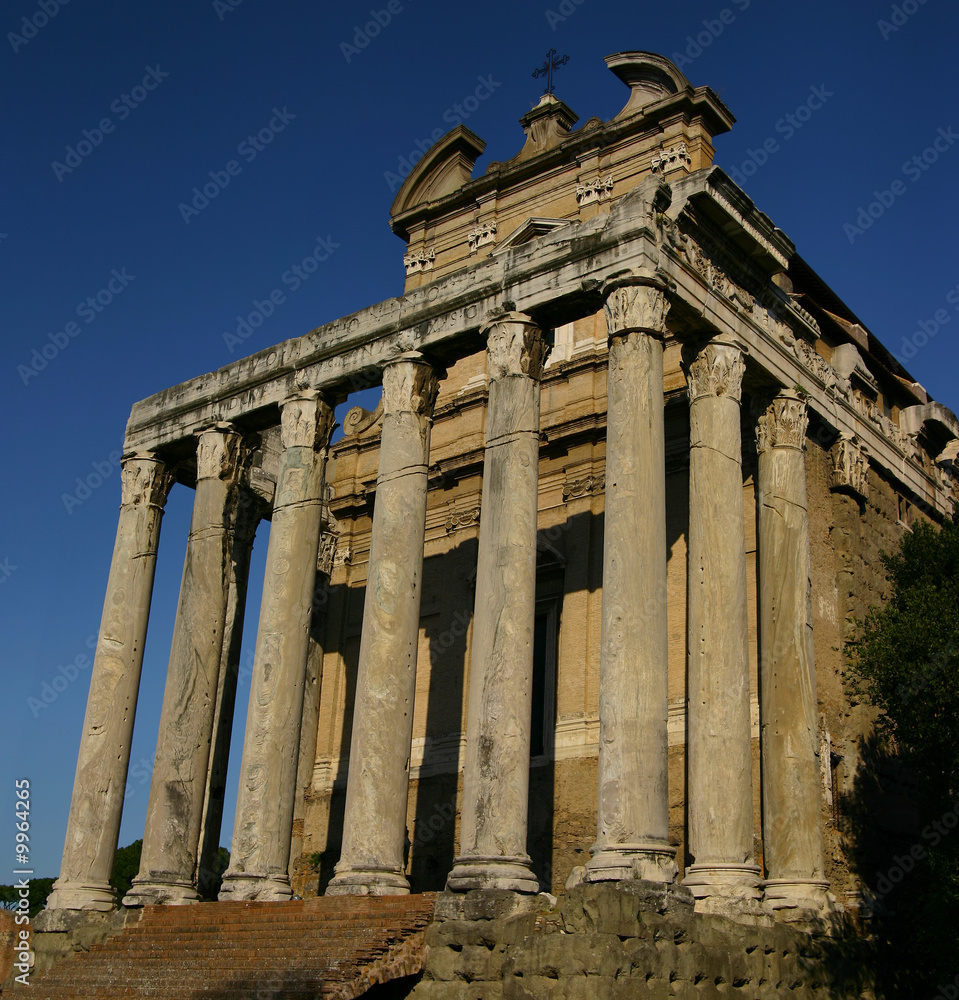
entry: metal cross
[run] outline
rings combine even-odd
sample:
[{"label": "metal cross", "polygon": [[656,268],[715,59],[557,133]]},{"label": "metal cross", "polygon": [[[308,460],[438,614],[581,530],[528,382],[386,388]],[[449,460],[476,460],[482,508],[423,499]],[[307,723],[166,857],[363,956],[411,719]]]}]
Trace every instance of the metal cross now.
[{"label": "metal cross", "polygon": [[544,76],[547,78],[547,85],[544,94],[552,94],[554,89],[553,76],[554,71],[559,67],[566,64],[570,58],[568,54],[564,54],[562,58],[557,58],[557,51],[552,47],[547,54],[546,62],[539,68],[533,71],[532,77],[537,78]]}]

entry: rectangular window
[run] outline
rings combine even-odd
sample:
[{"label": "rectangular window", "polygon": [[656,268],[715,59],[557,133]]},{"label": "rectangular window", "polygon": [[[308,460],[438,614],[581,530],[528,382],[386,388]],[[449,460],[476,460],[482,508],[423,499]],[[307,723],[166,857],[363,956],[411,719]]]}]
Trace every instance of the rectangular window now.
[{"label": "rectangular window", "polygon": [[555,691],[557,639],[557,601],[537,602],[534,624],[531,731],[530,755],[532,760],[551,757],[553,750],[553,736],[555,724]]}]

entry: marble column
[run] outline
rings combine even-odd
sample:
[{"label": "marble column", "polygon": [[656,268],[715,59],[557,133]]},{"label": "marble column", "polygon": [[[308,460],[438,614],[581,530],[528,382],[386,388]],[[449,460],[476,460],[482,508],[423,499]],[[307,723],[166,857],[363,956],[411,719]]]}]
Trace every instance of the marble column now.
[{"label": "marble column", "polygon": [[281,453],[271,525],[240,776],[230,867],[224,878],[219,899],[282,900],[293,895],[288,874],[300,730],[328,443],[333,426],[333,409],[325,399],[315,394],[293,397],[281,407]]},{"label": "marble column", "polygon": [[805,400],[793,390],[783,390],[757,420],[757,509],[758,513],[761,727],[763,828],[766,900],[775,910],[821,909],[827,901],[821,816],[821,787],[811,600],[809,537],[804,460],[805,433],[808,422]]},{"label": "marble column", "polygon": [[683,879],[701,908],[759,899],[759,871],[753,859],[753,801],[744,509],[740,417],[741,385],[745,368],[740,348],[714,340],[687,359],[686,370],[690,412],[689,529],[688,533],[687,798],[688,849],[692,862]]},{"label": "marble column", "polygon": [[174,478],[158,456],[148,453],[124,456],[121,466],[122,497],[116,538],[93,667],[60,874],[46,905],[48,910],[113,910],[116,893],[110,884],[120,825],[163,509]]},{"label": "marble column", "polygon": [[531,870],[526,841],[527,830],[533,638],[535,604],[540,382],[547,349],[542,333],[525,314],[509,313],[494,318],[485,329],[488,340],[489,392],[467,720],[467,736],[459,854],[446,883],[449,890],[498,889],[537,893],[539,882]]},{"label": "marble column", "polygon": [[166,682],[139,871],[123,903],[126,907],[160,903],[184,904],[198,901],[196,874],[229,592],[229,572],[238,484],[243,460],[242,436],[229,424],[218,424],[198,433],[196,488]]},{"label": "marble column", "polygon": [[404,872],[404,856],[420,610],[422,568],[427,498],[427,475],[432,414],[439,384],[434,369],[417,353],[407,354],[388,364],[383,373],[383,422],[354,710],[341,856],[326,893],[393,895],[410,892]]},{"label": "marble column", "polygon": [[676,881],[675,849],[669,845],[668,760],[668,703],[666,581],[667,566],[663,370],[663,341],[668,304],[662,285],[650,279],[632,278],[611,283],[604,291],[609,344],[601,654],[600,660],[598,834],[586,874],[590,882],[634,877],[667,884]]}]

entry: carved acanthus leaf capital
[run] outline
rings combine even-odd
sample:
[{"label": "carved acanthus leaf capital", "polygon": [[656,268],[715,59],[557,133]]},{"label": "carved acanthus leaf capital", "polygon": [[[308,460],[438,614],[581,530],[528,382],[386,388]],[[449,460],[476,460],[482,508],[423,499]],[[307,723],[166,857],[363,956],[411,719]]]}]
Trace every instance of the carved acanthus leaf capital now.
[{"label": "carved acanthus leaf capital", "polygon": [[777,395],[758,417],[756,425],[756,437],[757,451],[761,453],[770,448],[783,447],[803,450],[809,419],[805,399],[793,390],[786,390]]},{"label": "carved acanthus leaf capital", "polygon": [[488,345],[489,375],[491,380],[511,376],[522,375],[538,381],[541,377],[549,348],[542,331],[529,317],[521,313],[506,313],[491,319],[484,329]]},{"label": "carved acanthus leaf capital", "polygon": [[741,349],[733,345],[719,342],[708,342],[696,355],[692,360],[684,365],[687,379],[687,391],[690,403],[699,398],[707,396],[731,398],[738,402],[741,400],[741,389],[745,366]]},{"label": "carved acanthus leaf capital", "polygon": [[121,504],[125,506],[145,504],[163,509],[175,478],[166,464],[153,453],[137,453],[121,458]]},{"label": "carved acanthus leaf capital", "polygon": [[439,388],[439,372],[417,352],[409,352],[392,361],[384,367],[382,405],[384,416],[401,412],[411,412],[419,416],[432,417]]},{"label": "carved acanthus leaf capital", "polygon": [[312,395],[292,398],[283,403],[281,409],[281,441],[284,448],[299,447],[307,447],[317,450],[324,448],[328,443],[334,424],[333,409],[326,400],[317,395]]},{"label": "carved acanthus leaf capital", "polygon": [[638,330],[660,337],[665,335],[665,321],[670,305],[662,283],[646,278],[610,282],[604,289],[604,308],[609,335],[616,336]]},{"label": "carved acanthus leaf capital", "polygon": [[849,490],[864,498],[867,496],[868,470],[868,460],[857,437],[842,436],[836,442],[831,451],[833,468],[831,488],[835,490]]},{"label": "carved acanthus leaf capital", "polygon": [[238,480],[244,458],[242,437],[230,424],[218,424],[200,432],[197,441],[197,480],[214,478],[234,482]]}]

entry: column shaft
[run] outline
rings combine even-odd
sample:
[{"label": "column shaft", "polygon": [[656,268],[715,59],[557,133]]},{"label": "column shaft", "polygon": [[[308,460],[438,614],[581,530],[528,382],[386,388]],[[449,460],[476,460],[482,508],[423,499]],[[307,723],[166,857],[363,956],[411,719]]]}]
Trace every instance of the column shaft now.
[{"label": "column shaft", "polygon": [[405,355],[384,369],[383,396],[383,425],[352,730],[342,852],[327,893],[404,894],[410,891],[403,869],[419,624],[431,417],[438,385],[433,368],[418,355]]},{"label": "column shaft", "polygon": [[160,903],[197,902],[196,873],[229,591],[229,571],[238,480],[242,461],[242,438],[227,424],[200,432],[197,444],[197,483],[166,682],[139,871],[123,904],[129,906]]},{"label": "column shaft", "polygon": [[265,572],[229,871],[224,878],[220,899],[286,899],[292,895],[288,873],[300,729],[313,594],[321,520],[326,451],[334,419],[328,402],[315,396],[294,398],[283,405],[281,413],[283,450],[280,461]]},{"label": "column shaft", "polygon": [[46,908],[113,910],[116,894],[110,884],[118,838],[153,584],[162,512],[173,478],[156,455],[127,455],[122,462],[122,496],[118,526],[91,679],[60,874]]},{"label": "column shaft", "polygon": [[745,369],[739,348],[712,341],[687,364],[690,417],[689,523],[688,544],[687,803],[689,852],[693,861],[683,882],[700,901],[713,897],[758,898],[758,870],[753,861],[753,803],[745,539],[740,417],[741,380]]},{"label": "column shaft", "polygon": [[532,872],[526,846],[536,569],[540,379],[547,349],[540,330],[525,315],[509,313],[494,320],[487,326],[490,381],[468,706],[460,853],[448,878],[447,888],[460,891],[483,888],[536,892],[539,884]]},{"label": "column shaft", "polygon": [[590,880],[638,878],[669,883],[676,879],[675,851],[669,844],[667,711],[668,707],[666,574],[665,455],[662,340],[668,306],[662,286],[633,278],[631,283],[619,282],[607,290],[606,313],[610,336],[608,378],[604,560],[599,709],[600,718],[598,816],[598,835],[586,873]]},{"label": "column shaft", "polygon": [[792,390],[782,391],[758,419],[757,430],[761,727],[764,859],[767,873],[766,898],[775,909],[820,908],[826,903],[828,886],[824,874],[818,734],[811,601],[809,539],[803,447],[808,420],[805,402]]}]

